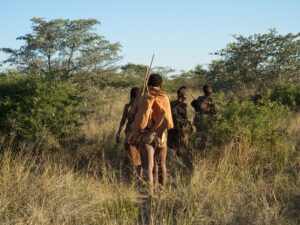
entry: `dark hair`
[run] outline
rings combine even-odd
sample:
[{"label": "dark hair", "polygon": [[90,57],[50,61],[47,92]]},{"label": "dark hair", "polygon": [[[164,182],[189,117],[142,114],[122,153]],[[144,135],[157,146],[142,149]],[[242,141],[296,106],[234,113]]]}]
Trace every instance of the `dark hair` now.
[{"label": "dark hair", "polygon": [[179,97],[181,93],[182,90],[187,88],[185,87],[187,86],[181,86],[177,91],[177,96]]},{"label": "dark hair", "polygon": [[158,87],[162,85],[162,77],[158,74],[151,74],[148,81],[148,86]]},{"label": "dark hair", "polygon": [[206,84],[206,85],[203,86],[203,91],[206,95],[207,94],[209,89],[213,90],[212,89],[211,86]]},{"label": "dark hair", "polygon": [[133,87],[130,92],[130,97],[132,98],[136,98],[139,93],[140,93],[140,89],[137,87]]}]

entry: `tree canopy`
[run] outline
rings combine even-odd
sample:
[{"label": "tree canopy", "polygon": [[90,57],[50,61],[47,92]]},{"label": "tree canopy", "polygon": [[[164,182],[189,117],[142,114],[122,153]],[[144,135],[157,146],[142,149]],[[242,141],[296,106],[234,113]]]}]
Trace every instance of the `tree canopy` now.
[{"label": "tree canopy", "polygon": [[222,58],[210,64],[209,75],[210,80],[215,82],[223,88],[230,88],[236,91],[244,92],[247,90],[259,90],[263,91],[275,82],[280,81],[291,83],[300,81],[300,33],[294,34],[290,33],[285,35],[281,35],[276,32],[276,30],[270,30],[270,32],[265,34],[257,34],[246,37],[239,35],[234,35],[235,41],[227,45],[227,47],[215,53]]},{"label": "tree canopy", "polygon": [[76,72],[90,72],[96,70],[104,70],[109,68],[120,58],[118,54],[121,46],[119,43],[112,43],[100,35],[95,32],[95,26],[101,23],[95,19],[81,19],[77,20],[61,19],[56,19],[48,21],[41,18],[32,18],[33,25],[31,33],[18,37],[17,40],[21,40],[25,42],[19,49],[3,48],[0,49],[3,53],[8,53],[9,57],[1,63],[8,64],[28,73],[36,73],[48,76],[58,76],[62,79],[68,79]]}]

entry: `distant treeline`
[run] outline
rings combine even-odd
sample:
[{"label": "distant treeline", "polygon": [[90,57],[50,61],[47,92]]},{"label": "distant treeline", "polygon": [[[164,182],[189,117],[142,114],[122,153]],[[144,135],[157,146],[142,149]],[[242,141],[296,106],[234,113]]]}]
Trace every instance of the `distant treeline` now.
[{"label": "distant treeline", "polygon": [[[7,59],[1,62],[1,66],[10,65],[9,69],[4,69],[0,78],[0,120],[1,132],[7,134],[15,133],[19,138],[34,137],[34,133],[49,132],[60,138],[66,137],[77,128],[80,118],[84,115],[82,94],[91,87],[100,89],[109,87],[116,88],[125,88],[142,85],[148,65],[143,65],[130,63],[123,66],[117,66],[116,62],[120,59],[121,44],[113,43],[96,33],[94,27],[100,23],[95,19],[66,20],[58,19],[47,21],[40,18],[33,18],[32,32],[16,39],[25,42],[19,49],[1,48],[0,50],[8,55]],[[300,33],[280,35],[274,29],[265,34],[256,34],[248,37],[240,36],[233,36],[235,40],[223,49],[215,53],[220,58],[214,61],[206,68],[200,65],[191,70],[174,75],[174,69],[167,67],[159,67],[153,68],[153,72],[160,73],[164,78],[164,89],[168,92],[175,92],[179,87],[184,85],[190,89],[200,90],[205,83],[212,85],[215,91],[224,92],[227,98],[238,98],[242,100],[250,100],[257,104],[262,104],[269,101],[275,101],[287,106],[294,110],[298,110],[300,105]]]}]

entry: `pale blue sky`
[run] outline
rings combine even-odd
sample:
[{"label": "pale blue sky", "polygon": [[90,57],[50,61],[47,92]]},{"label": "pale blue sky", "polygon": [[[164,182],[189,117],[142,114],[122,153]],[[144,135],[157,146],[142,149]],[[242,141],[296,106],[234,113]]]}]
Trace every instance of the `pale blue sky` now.
[{"label": "pale blue sky", "polygon": [[[192,0],[105,0],[0,0],[0,28],[1,32],[0,39],[0,47],[18,47],[21,42],[14,40],[19,36],[29,32],[31,26],[30,17],[42,17],[47,19],[62,18],[76,19],[83,18],[98,18],[102,24],[98,30],[100,34],[104,35],[108,40],[120,42],[123,46],[121,54],[124,58],[121,63],[124,64],[128,62],[145,64],[149,63],[152,53],[155,53],[154,66],[169,66],[178,70],[191,69],[197,64],[207,64],[214,58],[208,54],[214,52],[226,46],[227,43],[233,40],[230,34],[240,34],[247,35],[268,32],[268,28],[276,28],[278,32],[284,34],[290,32],[296,33],[300,31],[300,0],[254,0],[250,1],[226,0],[212,0],[208,1]],[[0,55],[0,61],[4,56]]]}]

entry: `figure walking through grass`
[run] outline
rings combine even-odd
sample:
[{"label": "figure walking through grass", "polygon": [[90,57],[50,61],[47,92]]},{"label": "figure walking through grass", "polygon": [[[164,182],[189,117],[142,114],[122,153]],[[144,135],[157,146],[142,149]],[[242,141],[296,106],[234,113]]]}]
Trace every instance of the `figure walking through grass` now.
[{"label": "figure walking through grass", "polygon": [[167,96],[162,90],[162,77],[158,74],[151,74],[147,82],[147,92],[140,96],[137,105],[137,110],[134,121],[131,126],[132,130],[132,139],[138,142],[141,153],[143,170],[147,177],[151,186],[153,183],[153,171],[155,166],[155,178],[158,179],[158,163],[160,163],[162,171],[162,178],[161,183],[165,185],[167,177],[166,159],[167,153],[167,130],[174,127],[172,118],[169,98]]},{"label": "figure walking through grass", "polygon": [[177,100],[171,101],[171,106],[172,116],[174,124],[174,128],[169,130],[168,135],[168,146],[173,149],[175,149],[177,154],[179,154],[180,149],[183,148],[187,148],[188,146],[189,140],[189,136],[193,131],[193,126],[188,117],[187,104],[186,102],[187,98],[187,89],[184,85],[178,89],[177,94]]},{"label": "figure walking through grass", "polygon": [[125,104],[122,116],[117,134],[116,138],[116,142],[120,144],[120,134],[122,130],[126,123],[125,132],[125,141],[124,145],[125,151],[125,161],[126,169],[130,171],[131,176],[136,176],[137,174],[141,175],[142,171],[141,164],[141,160],[140,153],[136,145],[132,143],[130,143],[129,139],[132,134],[131,128],[131,124],[133,123],[135,117],[135,113],[136,111],[134,107],[135,100],[137,99],[140,94],[140,92],[139,88],[135,87],[133,87],[130,92],[130,99],[129,103]]},{"label": "figure walking through grass", "polygon": [[203,88],[204,95],[199,97],[191,102],[191,104],[195,111],[194,125],[195,125],[197,132],[197,136],[199,139],[200,143],[198,143],[198,147],[203,151],[206,147],[208,141],[210,141],[206,139],[208,138],[210,129],[212,129],[213,119],[216,116],[217,110],[216,104],[214,102],[212,97],[213,91],[210,85],[204,85]]}]

